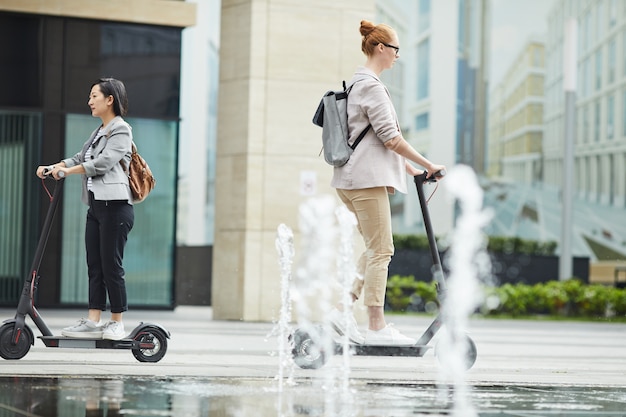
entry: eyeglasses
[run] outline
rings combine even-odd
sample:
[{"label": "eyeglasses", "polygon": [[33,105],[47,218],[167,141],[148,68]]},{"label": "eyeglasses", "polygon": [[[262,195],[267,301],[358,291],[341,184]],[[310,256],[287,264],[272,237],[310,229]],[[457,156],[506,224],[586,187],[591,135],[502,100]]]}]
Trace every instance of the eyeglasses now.
[{"label": "eyeglasses", "polygon": [[395,55],[398,56],[400,48],[396,46],[385,43],[382,43],[383,45],[387,47],[392,48],[395,50]]}]

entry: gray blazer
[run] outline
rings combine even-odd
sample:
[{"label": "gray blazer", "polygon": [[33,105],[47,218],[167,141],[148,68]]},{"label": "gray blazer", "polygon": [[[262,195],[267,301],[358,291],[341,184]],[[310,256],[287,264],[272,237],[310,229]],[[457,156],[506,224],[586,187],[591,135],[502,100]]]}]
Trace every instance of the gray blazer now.
[{"label": "gray blazer", "polygon": [[[89,201],[87,186],[87,178],[92,177],[92,191],[96,200],[108,201],[115,200],[126,200],[132,205],[132,197],[127,174],[120,164],[122,159],[125,167],[129,166],[131,155],[132,129],[128,123],[124,121],[122,117],[117,116],[107,125],[102,134],[98,135],[100,128],[95,129],[80,151],[72,157],[64,160],[66,167],[82,164],[86,172],[82,177],[82,201],[88,205]],[[89,147],[92,146],[91,158],[85,161],[85,154]]]},{"label": "gray blazer", "polygon": [[351,145],[368,124],[373,125],[355,150],[346,164],[340,167],[335,167],[331,184],[333,188],[351,190],[386,186],[392,194],[396,190],[403,193],[407,193],[407,185],[406,162],[405,158],[385,147],[384,143],[401,134],[398,119],[388,91],[373,71],[365,67],[358,67],[350,83],[357,81],[349,94],[347,107],[349,136]]}]

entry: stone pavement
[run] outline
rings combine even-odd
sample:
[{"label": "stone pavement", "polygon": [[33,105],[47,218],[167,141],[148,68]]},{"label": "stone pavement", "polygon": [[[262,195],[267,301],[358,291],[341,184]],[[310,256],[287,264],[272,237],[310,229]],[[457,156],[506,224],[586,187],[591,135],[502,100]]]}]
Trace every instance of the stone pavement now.
[{"label": "stone pavement", "polygon": [[[147,376],[157,378],[275,378],[278,373],[278,339],[272,332],[275,324],[212,320],[211,309],[207,307],[179,307],[172,311],[130,311],[124,316],[127,330],[143,321],[161,324],[171,332],[167,354],[156,364],[138,362],[128,350],[91,350],[46,348],[38,338],[27,355],[19,360],[0,360],[0,376],[91,376],[99,378],[122,376]],[[476,363],[466,375],[466,381],[476,385],[556,385],[626,387],[626,324],[536,320],[505,320],[480,318],[471,320],[470,335],[476,344],[478,355]],[[404,383],[427,384],[437,382],[439,367],[432,349],[422,358],[352,357],[350,379],[393,384],[396,380]],[[74,310],[40,310],[43,318],[54,333],[59,334],[62,327],[71,324],[87,312]],[[423,316],[388,316],[404,334],[419,336],[433,319]],[[341,368],[341,356],[335,356],[319,370],[295,369],[293,377],[306,379],[324,375],[325,368]],[[14,310],[0,308],[0,321],[13,317]],[[38,329],[28,320],[36,337],[40,335]],[[436,345],[437,336],[430,344]]]}]

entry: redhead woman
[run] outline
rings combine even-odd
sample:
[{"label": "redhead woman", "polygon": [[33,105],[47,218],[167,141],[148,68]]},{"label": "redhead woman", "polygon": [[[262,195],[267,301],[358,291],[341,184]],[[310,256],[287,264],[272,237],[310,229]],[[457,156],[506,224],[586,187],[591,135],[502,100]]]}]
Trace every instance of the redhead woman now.
[{"label": "redhead woman", "polygon": [[361,48],[366,57],[365,65],[357,68],[350,84],[354,84],[348,100],[348,127],[350,145],[368,125],[372,125],[346,164],[335,168],[331,184],[344,204],[357,217],[358,229],[365,243],[365,250],[359,259],[357,270],[359,277],[355,280],[352,291],[353,302],[362,297],[368,313],[368,327],[364,337],[360,332],[353,315],[346,326],[341,310],[352,307],[340,305],[330,313],[330,321],[339,332],[347,334],[353,342],[371,345],[385,345],[406,346],[415,344],[416,340],[402,334],[386,321],[384,313],[385,294],[389,263],[394,252],[389,194],[407,192],[407,175],[414,176],[423,173],[412,162],[426,169],[428,178],[445,167],[430,161],[418,152],[403,138],[398,119],[389,92],[380,79],[381,72],[392,68],[399,57],[400,42],[394,29],[384,24],[375,25],[363,19],[360,26]]}]

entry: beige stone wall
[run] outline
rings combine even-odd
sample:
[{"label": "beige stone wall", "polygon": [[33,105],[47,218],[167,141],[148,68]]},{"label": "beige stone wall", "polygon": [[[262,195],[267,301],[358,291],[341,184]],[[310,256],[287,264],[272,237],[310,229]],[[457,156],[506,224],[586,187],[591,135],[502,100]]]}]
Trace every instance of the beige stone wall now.
[{"label": "beige stone wall", "polygon": [[304,171],[315,172],[317,179],[317,194],[335,194],[329,186],[332,170],[318,155],[321,147],[321,130],[310,121],[324,91],[339,88],[343,79],[350,79],[356,66],[363,64],[365,60],[360,50],[360,36],[358,31],[360,19],[374,19],[374,0],[322,0],[311,2],[284,0],[222,0],[220,63],[220,80],[216,174],[216,202],[212,300],[214,318],[253,321],[269,321],[277,318],[280,307],[280,274],[275,242],[277,225],[284,223],[293,229],[297,236],[298,207],[307,197],[301,193],[300,175]]},{"label": "beige stone wall", "polygon": [[90,19],[107,20],[123,22],[182,27],[196,25],[196,4],[175,0],[1,0],[0,5],[0,10],[17,12]]},{"label": "beige stone wall", "polygon": [[595,261],[590,263],[589,282],[595,284],[601,284],[614,285],[616,280],[616,273],[618,282],[626,282],[626,262],[622,261]]}]

